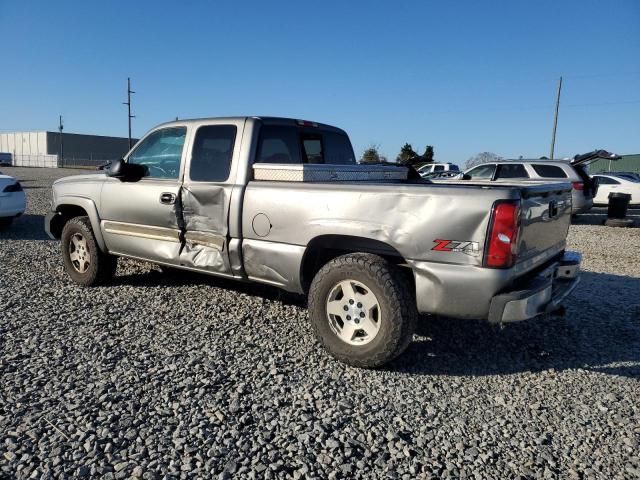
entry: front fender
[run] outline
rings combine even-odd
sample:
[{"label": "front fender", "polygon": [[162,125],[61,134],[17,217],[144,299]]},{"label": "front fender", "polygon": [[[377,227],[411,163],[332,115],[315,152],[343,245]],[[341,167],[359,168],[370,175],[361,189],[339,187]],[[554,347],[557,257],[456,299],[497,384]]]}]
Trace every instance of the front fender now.
[{"label": "front fender", "polygon": [[67,195],[56,198],[56,204],[52,206],[52,210],[45,218],[45,230],[52,239],[59,239],[60,237],[57,232],[61,232],[62,228],[69,217],[64,211],[68,211],[76,213],[80,213],[78,209],[82,209],[89,218],[94,235],[99,247],[102,251],[106,252],[107,250],[100,226],[100,219],[96,205],[92,200],[84,197]]}]

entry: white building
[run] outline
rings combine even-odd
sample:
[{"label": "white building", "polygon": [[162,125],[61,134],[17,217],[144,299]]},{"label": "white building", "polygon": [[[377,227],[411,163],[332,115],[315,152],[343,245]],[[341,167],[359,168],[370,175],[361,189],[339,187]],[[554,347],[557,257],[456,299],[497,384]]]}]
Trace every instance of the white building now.
[{"label": "white building", "polygon": [[[22,132],[0,133],[0,153],[11,154],[13,166],[37,166],[46,167],[67,166],[82,165],[93,166],[120,158],[129,151],[128,138],[78,134],[43,131],[33,131],[29,132]],[[132,138],[132,143],[138,141]],[[62,156],[59,155],[62,147]]]}]

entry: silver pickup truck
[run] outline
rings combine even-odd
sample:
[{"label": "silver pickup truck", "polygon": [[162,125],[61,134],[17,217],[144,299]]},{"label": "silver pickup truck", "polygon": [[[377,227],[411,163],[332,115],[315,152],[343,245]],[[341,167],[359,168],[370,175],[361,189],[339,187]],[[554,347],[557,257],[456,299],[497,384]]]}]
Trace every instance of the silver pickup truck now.
[{"label": "silver pickup truck", "polygon": [[560,303],[579,281],[580,255],[564,251],[571,210],[571,187],[570,183],[529,184],[465,181],[434,184],[399,166],[357,164],[349,138],[341,129],[313,122],[269,117],[236,117],[178,121],[159,125],[140,140],[124,159],[112,163],[103,173],[67,177],[54,182],[51,208],[44,225],[50,237],[61,240],[65,271],[78,284],[88,286],[106,282],[115,274],[117,256],[153,262],[162,266],[266,284],[308,296],[310,319],[316,337],[335,358],[358,367],[376,367],[398,356],[411,341],[418,313],[477,319],[500,323],[524,320],[561,309]]}]

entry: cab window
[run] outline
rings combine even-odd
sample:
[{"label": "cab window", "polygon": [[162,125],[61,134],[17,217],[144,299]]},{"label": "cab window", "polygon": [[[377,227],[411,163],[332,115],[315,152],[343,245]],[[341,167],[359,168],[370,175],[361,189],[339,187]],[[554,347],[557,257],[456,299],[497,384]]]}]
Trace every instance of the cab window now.
[{"label": "cab window", "polygon": [[318,130],[282,125],[264,125],[261,129],[256,162],[267,163],[300,164],[304,163],[323,164],[355,164],[356,162],[352,146],[347,136],[337,132]]},{"label": "cab window", "polygon": [[145,177],[151,178],[168,179],[177,179],[180,172],[181,159],[186,133],[186,127],[174,127],[158,130],[152,133],[140,142],[129,156],[127,162],[134,164],[139,164],[145,167]]}]

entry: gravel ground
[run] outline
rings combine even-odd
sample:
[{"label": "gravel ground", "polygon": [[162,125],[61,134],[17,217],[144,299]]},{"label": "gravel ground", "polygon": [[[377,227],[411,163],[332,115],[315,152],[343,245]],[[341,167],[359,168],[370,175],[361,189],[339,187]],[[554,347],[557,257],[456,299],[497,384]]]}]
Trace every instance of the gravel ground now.
[{"label": "gravel ground", "polygon": [[480,322],[424,318],[408,353],[387,368],[375,371],[357,370],[333,361],[313,341],[302,299],[267,288],[235,284],[198,276],[165,277],[150,265],[121,259],[113,286],[82,290],[63,274],[58,242],[48,240],[41,229],[52,180],[76,171],[2,168],[25,183],[29,204],[27,214],[0,238],[0,475],[9,478],[415,478],[640,478],[640,230],[601,227],[602,209],[580,217],[570,231],[569,246],[584,253],[583,281],[569,301],[565,318],[544,318],[498,330]]}]

